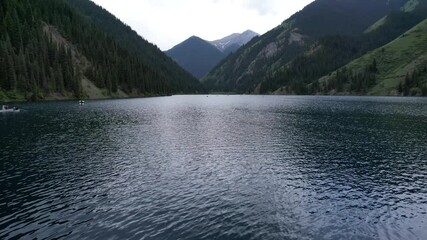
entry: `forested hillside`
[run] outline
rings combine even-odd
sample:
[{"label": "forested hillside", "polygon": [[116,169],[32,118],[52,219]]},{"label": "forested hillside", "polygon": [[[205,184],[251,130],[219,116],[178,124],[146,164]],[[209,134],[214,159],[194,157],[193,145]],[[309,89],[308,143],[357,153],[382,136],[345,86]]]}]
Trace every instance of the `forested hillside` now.
[{"label": "forested hillside", "polygon": [[[343,0],[339,1],[327,0],[316,0],[301,11],[295,14],[278,26],[265,34],[253,40],[216,66],[203,80],[206,87],[212,91],[230,91],[244,93],[308,94],[325,93],[323,89],[319,88],[317,80],[322,77],[343,66],[354,59],[391,41],[420,22],[427,17],[426,0],[380,0],[376,1],[360,0]],[[364,94],[365,90],[360,90],[353,93]],[[335,90],[327,92],[329,94],[339,90]]]},{"label": "forested hillside", "polygon": [[192,76],[177,64],[157,47],[144,39],[128,26],[124,24],[112,14],[88,0],[66,0],[79,13],[88,19],[88,20],[110,36],[122,47],[130,52],[139,56],[143,62],[162,74],[171,87],[173,92],[177,93],[181,92],[186,93],[193,93],[199,91],[201,86],[198,80]]},{"label": "forested hillside", "polygon": [[1,0],[0,8],[0,100],[31,100],[57,98],[124,96],[163,95],[184,91],[194,90],[198,88],[197,82],[194,78],[182,79],[180,83],[173,83],[169,74],[148,61],[140,54],[134,54],[110,35],[84,17],[62,0]]},{"label": "forested hillside", "polygon": [[[423,8],[418,8],[410,12],[400,11],[392,12],[371,26],[365,33],[358,36],[349,36],[341,35],[323,37],[310,47],[308,51],[272,73],[263,78],[259,88],[259,93],[304,94],[314,94],[321,93],[326,94],[345,91],[349,94],[367,94],[372,84],[366,84],[372,81],[375,76],[371,71],[376,68],[373,58],[365,64],[367,71],[360,72],[354,79],[353,84],[345,85],[341,79],[337,81],[329,81],[328,86],[320,86],[317,80],[322,77],[341,67],[354,59],[359,57],[370,51],[380,47],[390,42],[419,23],[427,17],[427,11]],[[394,57],[398,59],[399,55]]]},{"label": "forested hillside", "polygon": [[260,82],[267,76],[271,75],[303,53],[310,50],[311,46],[320,38],[333,35],[343,35],[356,36],[360,34],[373,23],[394,9],[399,9],[403,4],[404,0],[380,0],[376,1],[368,0],[345,0],[341,1],[323,0],[316,0],[301,11],[295,14],[285,21],[279,26],[259,37],[254,39],[245,46],[230,56],[209,73],[204,80],[206,86],[214,90],[226,91],[249,92],[256,92]]},{"label": "forested hillside", "polygon": [[379,48],[372,51],[353,61],[329,75],[315,82],[318,87],[318,91],[328,92],[332,91],[340,93],[341,92],[353,94],[392,95],[414,96],[419,95],[427,96],[427,20],[425,20],[400,36],[393,41]]}]

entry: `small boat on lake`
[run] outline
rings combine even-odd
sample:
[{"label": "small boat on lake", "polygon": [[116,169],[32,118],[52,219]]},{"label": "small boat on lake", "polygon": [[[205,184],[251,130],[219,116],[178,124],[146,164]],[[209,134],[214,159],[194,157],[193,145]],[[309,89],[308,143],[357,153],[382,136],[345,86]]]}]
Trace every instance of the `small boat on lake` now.
[{"label": "small boat on lake", "polygon": [[20,109],[16,107],[10,107],[6,105],[2,105],[1,110],[0,108],[0,113],[15,112],[20,112]]}]

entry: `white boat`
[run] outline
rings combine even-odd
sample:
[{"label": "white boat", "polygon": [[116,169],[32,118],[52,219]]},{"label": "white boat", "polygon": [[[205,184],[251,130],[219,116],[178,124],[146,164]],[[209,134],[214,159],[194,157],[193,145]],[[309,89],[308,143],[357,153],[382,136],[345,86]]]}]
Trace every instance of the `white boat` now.
[{"label": "white boat", "polygon": [[16,107],[10,107],[6,105],[2,105],[1,110],[0,108],[0,113],[13,112],[20,112],[20,109]]}]

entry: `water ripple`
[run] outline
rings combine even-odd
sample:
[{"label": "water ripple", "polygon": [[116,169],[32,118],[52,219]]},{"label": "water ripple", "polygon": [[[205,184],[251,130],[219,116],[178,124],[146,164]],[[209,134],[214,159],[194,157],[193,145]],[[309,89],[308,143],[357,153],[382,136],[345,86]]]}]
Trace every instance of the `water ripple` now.
[{"label": "water ripple", "polygon": [[421,239],[426,235],[427,207],[427,101],[422,98],[295,97],[253,96],[175,96],[164,98],[92,101],[81,107],[72,102],[57,102],[22,104],[23,112],[17,115],[0,115],[0,140],[2,147],[0,160],[0,239],[268,239]]}]

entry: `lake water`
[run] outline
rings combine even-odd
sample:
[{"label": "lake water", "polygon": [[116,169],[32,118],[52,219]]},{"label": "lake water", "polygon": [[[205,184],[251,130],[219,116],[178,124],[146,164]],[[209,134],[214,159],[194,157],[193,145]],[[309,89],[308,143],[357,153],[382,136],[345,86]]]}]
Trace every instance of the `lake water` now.
[{"label": "lake water", "polygon": [[248,239],[427,239],[427,99],[418,98],[328,97],[238,96],[214,96],[210,95],[118,100],[87,101],[85,106],[78,106],[77,101],[19,104],[24,110],[20,113],[0,114],[0,239]]}]

